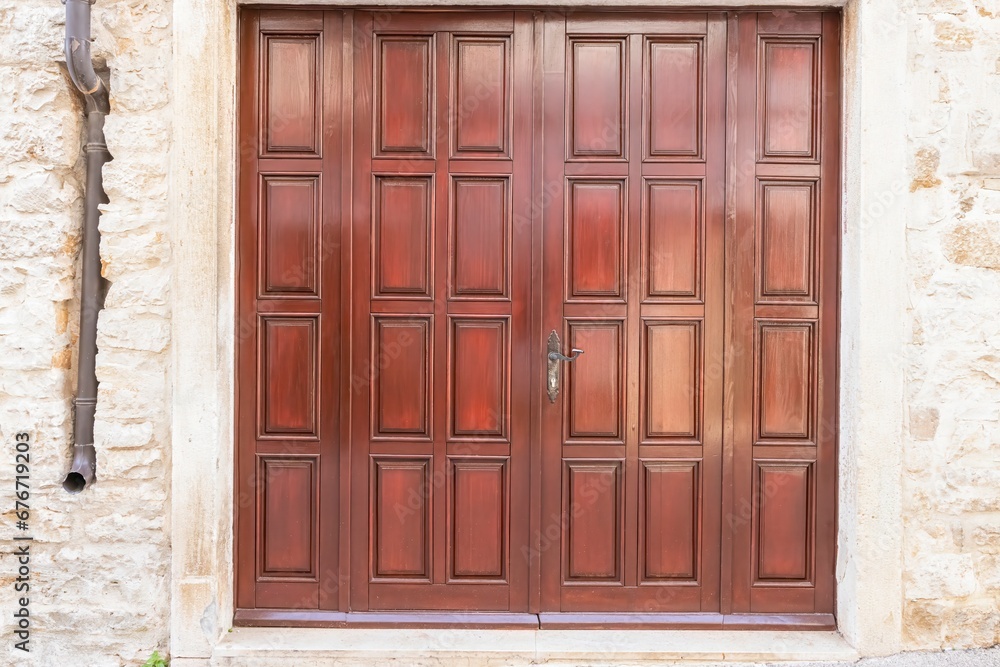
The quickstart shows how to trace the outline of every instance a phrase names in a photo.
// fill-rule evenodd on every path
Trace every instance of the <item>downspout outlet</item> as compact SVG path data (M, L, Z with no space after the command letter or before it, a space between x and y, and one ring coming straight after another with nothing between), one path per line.
M79 493L96 479L96 450L93 444L86 445L74 445L71 468L63 483L64 490L71 494Z
M78 426L75 441L70 469L63 483L64 490L71 494L76 494L82 491L96 480L96 451L93 441L93 428L89 426L89 433L86 433L89 424L93 425L96 408L96 399L86 398L77 398L74 403ZM89 443L81 444L81 440L87 440L89 435Z

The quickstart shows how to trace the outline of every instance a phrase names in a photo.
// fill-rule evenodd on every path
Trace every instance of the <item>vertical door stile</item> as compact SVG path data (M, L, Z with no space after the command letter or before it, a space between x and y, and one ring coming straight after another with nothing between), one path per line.
M751 520L754 513L750 474L752 454L753 363L753 330L754 238L753 233L755 172L754 174L756 71L755 62L757 13L741 13L738 19L738 62L735 88L738 99L735 122L736 141L733 159L735 166L734 216L730 229L732 254L730 261L731 273L726 277L731 296L729 306L730 337L727 343L729 377L727 395L732 413L732 472L733 504L730 509L734 552L732 556L733 564L732 612L749 612L749 588L746 582L749 572Z
M335 223L341 228L339 252L341 281L340 288L341 298L339 318L341 359L346 361L341 365L339 382L341 399L337 408L341 419L339 455L340 464L339 513L338 517L339 553L337 579L331 587L336 592L338 608L343 612L350 610L350 589L352 558L351 552L352 498L352 406L357 402L352 389L353 347L359 343L353 336L353 279L356 263L354 256L353 220L355 183L354 154L354 103L355 39L354 10L346 10L343 16L343 41L338 46L341 52L342 70L337 90L341 119L341 189L342 195L339 216Z
M640 394L640 341L642 324L640 310L642 271L640 240L641 236L643 176L643 138L645 130L643 126L644 34L633 32L626 37L625 67L626 83L624 122L627 168L625 186L625 216L623 227L623 243L625 247L625 272L624 297L626 301L625 316L625 415L623 426L624 453L625 457L623 475L624 518L622 532L624 584L627 588L637 586L639 581L638 539L628 539L634 535L638 537L640 456L639 452Z
M563 161L564 157L565 17L562 13L545 13L544 23L542 67L543 138L544 170L541 220L542 226L542 280L539 287L542 304L542 335L535 345L540 345L551 329L562 330L562 285L564 270L564 256L561 227L563 218L564 196ZM540 394L538 400L541 405L541 439L534 445L541 451L541 518L538 533L541 584L540 601L542 611L559 609L560 556L563 546L561 503L562 476L561 471L561 421L546 397ZM543 382L544 362L535 380ZM540 347L538 354L545 357Z
M741 16L740 53L737 93L740 97L737 136L737 153L735 157L739 173L746 175L738 178L735 227L730 231L735 237L733 318L736 339L730 350L735 368L733 398L735 416L733 485L737 503L734 509L735 542L733 612L749 612L749 587L740 585L741 580L746 581L750 572L752 519L755 513L751 474L753 454L752 444L753 412L753 381L754 271L754 233L756 172L754 152L756 143L756 85L757 13L748 13Z
M456 64L451 62L451 41L453 36L449 31L433 32L432 68L435 72L432 81L436 88L432 93L430 120L433 127L431 141L435 144L433 165L434 181L434 201L433 222L431 226L433 301L432 333L434 340L432 393L433 437L431 480L446 480L444 486L448 486L448 412L451 408L445 396L444 386L458 370L451 367L452 361L448 352L448 333L452 325L449 299L451 274L449 268L448 228L457 222L452 220L455 210L453 186L449 166L450 120L459 113L452 106L450 91L451 73ZM431 481L426 490L422 493L424 502L432 503L432 584L442 585L446 583L446 543L448 527L447 512L444 489L435 481Z
M363 612L368 609L368 583L371 573L369 534L371 530L369 491L371 472L368 451L369 425L369 386L378 370L370 355L371 333L370 301L371 295L371 259L372 171L373 55L374 51L372 14L356 12L354 22L354 80L353 169L352 250L351 254L353 267L351 328L352 332L351 409L351 527L350 609Z
M530 194L526 222L530 229L527 240L530 245L530 318L528 332L528 372L529 392L528 459L529 467L527 499L530 508L523 556L528 568L528 611L536 615L540 609L541 591L541 534L543 502L542 489L542 456L540 447L530 445L542 441L542 405L545 361L532 347L536 341L544 340L542 289L544 257L543 248L542 202L545 191L545 148L543 83L546 19L542 12L534 11L529 14L532 40L530 83L531 115L531 165Z
M724 329L725 311L726 141L727 75L727 16L721 13L709 13L706 40L706 127L705 246L704 274L705 350L702 366L704 419L703 460L701 547L703 586L701 612L721 611L721 538L728 528L723 518L722 490L724 486L723 458L725 334Z
M510 586L510 609L531 610L531 525L533 514L531 475L531 443L534 437L532 415L534 390L541 386L534 382L531 367L535 354L532 324L534 316L532 251L534 244L533 168L535 139L534 124L534 24L531 12L517 11L514 15L514 29L512 43L512 123L510 140L513 160L511 181L512 197L511 233L512 237L511 282L512 313L510 340L511 396L510 450L508 491L510 506L508 511L510 574L511 580L525 582L520 586ZM520 521L512 521L510 517L522 517Z
M256 442L253 436L256 394L256 371L255 367L257 326L254 288L257 269L254 231L257 225L257 143L258 129L259 12L247 10L240 16L240 43L241 51L239 91L239 137L249 145L239 153L238 175L240 196L238 200L240 225L237 231L236 276L237 301L236 382L237 399L236 408L237 440L235 450L235 489L237 498L246 498L254 486L255 474ZM237 546L234 562L236 584L235 603L238 608L255 608L255 546L258 532L254 508L249 499L245 502L234 502L234 525Z
M822 185L820 193L822 227L819 234L821 240L819 289L821 293L820 332L819 416L817 437L818 461L816 503L818 513L816 531L817 611L833 612L835 599L835 577L837 548L838 466L838 414L839 394L838 367L839 363L841 234L840 214L841 170L841 19L836 13L827 13L823 15L822 40L822 100L821 171Z
M740 42L745 17L739 13L728 13L727 17L726 82L726 172L725 183L724 324L724 351L733 350L739 333L733 318L736 298L734 277L736 273L738 256L735 236L731 230L735 229L737 216L737 183L739 176L737 167L739 124ZM721 510L723 515L720 543L720 613L732 614L733 606L732 594L735 545L733 534L737 518L734 485L736 419L734 401L736 386L733 375L736 370L731 354L726 353L722 359L723 395L723 421Z
M319 255L322 274L319 355L320 359L321 431L318 496L319 500L319 557L320 579L318 608L328 610L341 609L339 587L327 584L328 578L339 570L341 453L346 447L342 446L341 410L326 408L340 405L343 397L341 378L344 358L341 353L342 340L348 337L340 335L343 297L341 286L344 240L344 226L342 222L342 177L343 167L344 108L341 102L343 71L343 14L339 12L323 12L323 76L321 86L324 122L322 126L323 156L322 173L324 178Z

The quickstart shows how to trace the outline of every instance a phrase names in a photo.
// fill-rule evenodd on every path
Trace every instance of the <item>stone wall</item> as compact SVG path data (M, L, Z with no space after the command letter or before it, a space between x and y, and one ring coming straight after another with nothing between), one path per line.
M904 465L904 642L911 647L989 646L1000 641L1000 38L1000 4L986 0L918 0L914 5L901 7L909 34L909 117L910 175L907 226L909 328L904 360L907 382Z
M107 122L108 143L115 160L105 168L105 182L110 201L101 220L103 273L109 284L106 309L100 317L98 375L101 382L97 418L98 483L81 495L69 496L60 486L69 462L78 316L78 256L83 206L82 107L63 68L64 7L56 0L9 0L0 4L0 83L4 104L0 116L0 265L0 504L3 512L0 610L4 632L0 647L0 664L116 666L141 664L154 649L166 652L169 609L169 256L167 225L171 58L170 1L100 0L94 11L95 52L111 71L112 113ZM12 582L12 470L14 433L28 430L32 439L32 556L30 657L14 649L8 632L14 601Z
M33 441L33 628L31 661L0 641L0 664L77 664L97 667L140 664L155 648L165 653L170 613L169 439L172 401L169 390L171 243L168 210L184 192L167 192L171 134L170 90L173 73L170 1L100 0L95 7L95 52L111 70L112 112L106 131L115 160L104 169L110 202L101 221L104 272L111 285L100 323L98 370L101 386L97 418L98 484L79 496L67 496L59 485L68 463L75 368L77 261L82 203L81 107L60 65L63 7L55 0L8 0L0 4L0 87L6 103L0 112L0 322L0 492L3 539L11 536L8 482L14 432L29 430ZM989 645L1000 640L1000 246L1000 9L991 0L909 0L899 3L898 21L883 28L907 33L907 118L899 118L899 132L906 134L909 180L890 196L904 198L907 230L908 342L895 359L906 378L904 434L904 644L908 649ZM10 591L13 541L2 539L0 591ZM11 618L13 595L0 593L0 616ZM212 40L218 36L192 31L191 40Z

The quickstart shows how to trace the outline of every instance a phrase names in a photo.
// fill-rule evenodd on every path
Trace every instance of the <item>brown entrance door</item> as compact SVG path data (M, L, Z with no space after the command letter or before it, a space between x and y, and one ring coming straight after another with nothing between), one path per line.
M245 624L512 623L546 627L634 623L707 627L830 627L834 601L839 150L839 15L820 12L630 12L269 10L242 11L241 34L236 456L236 622Z
M555 402L544 401L541 411L542 502L541 534L552 547L541 551L542 611L718 611L719 595L722 428L723 290L724 270L726 22L723 14L573 15L548 19L545 26L545 181L555 190L544 213L543 322L566 343L585 352L562 369L562 387Z
M531 18L526 14L482 12L358 14L356 24L355 94L353 360L356 388L353 393L351 609L395 610L528 611L528 563L521 555L528 543L529 364L533 347L529 330L531 250L530 204L532 131Z

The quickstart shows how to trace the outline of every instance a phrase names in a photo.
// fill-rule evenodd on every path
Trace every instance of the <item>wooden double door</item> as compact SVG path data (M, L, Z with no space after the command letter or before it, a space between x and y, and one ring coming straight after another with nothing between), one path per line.
M521 11L328 11L244 10L241 25L236 518L237 622L270 624L489 623L575 627L619 622L697 627L833 624L835 546L839 152L839 14L816 12L569 13Z

